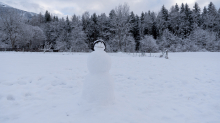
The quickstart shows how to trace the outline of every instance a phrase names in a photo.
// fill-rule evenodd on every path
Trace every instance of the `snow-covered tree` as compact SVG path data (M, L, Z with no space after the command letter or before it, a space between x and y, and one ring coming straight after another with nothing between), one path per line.
M51 48L59 49L65 51L79 51L88 46L91 50L93 42L97 39L101 39L105 40L108 48L107 50L117 52L117 51L132 52L133 39L134 39L137 52L139 49L139 41L146 35L152 36L156 41L160 49L167 48L171 51L177 52L182 51L195 51L199 50L218 51L218 40L220 40L220 9L216 9L214 4L211 2L203 9L202 14L198 3L196 2L191 11L187 3L185 4L182 3L180 7L176 4L171 7L169 11L162 5L160 12L156 14L152 11L142 12L140 17L132 11L130 14L130 9L127 3L117 6L111 10L108 17L105 13L99 15L95 13L91 15L86 11L81 17L74 14L71 18L68 17L59 19L58 17L53 15L47 10L44 15L40 14L34 16L28 20L23 19L22 13L12 12L0 12L0 47L23 48L35 48L45 42L49 42L52 47Z
M216 30L218 39L220 39L220 8L219 8L216 20L217 21Z
M158 47L156 43L156 40L151 36L146 35L140 42L140 51L145 53L146 52L153 53L151 52L156 52L158 49Z
M82 26L79 25L73 28L71 33L70 36L71 36L70 39L71 47L71 51L73 51L80 52L85 51L88 49L88 45L86 43L86 35L82 29Z
M170 27L170 31L173 32L174 35L179 35L180 33L180 28L179 30L180 24L180 20L181 22L180 17L179 8L177 4L176 5L171 7L170 12L168 18L168 22Z
M159 13L157 17L157 25L159 33L159 35L162 35L163 31L168 28L168 11L165 7L164 5L163 5L160 12Z
M48 42L45 42L44 45L43 45L41 50L45 51L44 52L45 54L45 52L50 50L52 46L53 45Z
M56 40L56 43L55 48L58 50L66 51L70 49L71 48L71 44L69 38L70 38L70 34L65 30L64 29Z
M47 10L45 13L45 18L44 16L45 20L46 23L51 21L52 20L51 15Z
M5 33L5 36L7 36L7 41L8 41L7 43L11 45L12 48L15 48L16 46L17 41L18 43L19 38L23 37L22 36L21 30L22 30L24 22L22 14L18 13L18 11L12 10L7 10L7 12L0 12L0 26L3 33Z
M43 44L45 40L45 36L42 29L37 26L25 25L24 26L22 34L23 33L24 33L22 39L21 39L24 43L25 41L25 45L28 46L29 49L36 48L37 48L42 45L43 45Z
M103 13L99 16L98 17L98 22L97 22L99 34L99 38L100 38L106 41L107 40L109 40L111 34L110 33L110 25L109 18L105 15L107 14Z
M114 9L115 13L116 16L112 19L111 18L112 22L111 24L113 27L113 29L115 33L113 37L115 42L118 46L118 50L121 51L122 51L124 42L127 37L128 35L129 37L130 24L128 22L129 15L130 11L129 13L129 8L128 4L124 3L126 4L120 5L119 5Z
M144 21L145 15L143 11L141 14L139 27L140 31L139 29L140 34L140 38L143 38L144 36Z
M201 11L199 6L197 2L196 2L194 6L193 5L192 15L193 23L193 27L194 29L201 26L201 16L200 15Z
M151 35L152 33L152 28L154 20L153 19L151 16L151 12L150 11L147 13L145 13L144 20L144 25L143 23L144 28L143 26L144 30L144 35Z
M129 17L130 28L130 32L134 38L136 43L135 45L136 47L136 51L140 50L139 49L139 42L141 37L140 36L140 23L141 23L138 16L136 14L136 17L132 11Z
M183 29L183 33L185 38L188 37L193 29L193 25L192 12L189 7L187 3L185 5L185 18L183 18L185 22L184 25Z
M208 43L216 41L216 34L212 32L210 32L206 30L200 29L202 28L196 28L198 29L194 30L190 36L190 40L195 43L195 44L200 50L204 49L209 48L209 51L210 49L209 47L211 46L207 46L207 42Z
M82 22L83 30L87 36L87 42L86 42L91 50L93 46L92 45L94 41L98 39L99 35L98 32L99 34L98 27L98 23L97 25L98 19L96 14L95 12L92 16L91 14L91 18L89 12L85 12L82 16Z
M133 36L127 36L123 45L124 45L123 50L125 52L135 52L136 51L136 47L135 38L134 40Z
M160 51L161 50L163 50L165 48L170 48L172 44L176 44L177 43L176 40L175 36L167 29L163 31L163 35L161 37L158 41Z

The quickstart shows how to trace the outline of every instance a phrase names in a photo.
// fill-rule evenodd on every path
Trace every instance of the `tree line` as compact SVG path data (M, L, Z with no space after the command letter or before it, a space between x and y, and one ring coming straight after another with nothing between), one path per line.
M220 8L217 10L214 4L210 2L207 8L205 6L202 11L196 2L191 10L187 3L179 5L177 3L168 10L165 6L162 6L160 11L157 13L150 11L141 13L140 16L131 11L127 3L119 5L112 9L108 15L104 13L98 15L94 12L91 16L89 12L84 12L81 16L73 15L72 17L60 18L51 14L47 10L44 15L40 13L29 20L23 19L22 15L17 13L16 11L9 11L0 13L0 48L20 48L39 49L45 47L45 45L50 45L52 49L63 51L81 52L88 51L93 47L93 42L98 39L106 41L107 51L112 52L157 52L166 49L173 52L205 51L220 51Z

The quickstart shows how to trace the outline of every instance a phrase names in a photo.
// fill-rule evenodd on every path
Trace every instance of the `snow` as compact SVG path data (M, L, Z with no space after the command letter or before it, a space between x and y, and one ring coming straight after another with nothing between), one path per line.
M150 123L220 123L220 69L220 53L212 53L208 52L198 53L169 53L169 59L159 58L159 54L150 54L154 57L148 57L149 53L145 58L135 54L115 53L109 53L112 61L112 66L110 72L114 79L115 87L115 102L111 105L104 106L102 105L81 105L79 102L82 93L83 83L88 72L87 67L87 58L90 53L34 53L0 52L0 123L67 123Z
M114 83L112 77L107 73L102 73L98 74L89 74L87 75L84 83L83 84L82 101L83 102L79 102L79 104L88 105L88 102L90 106L90 104L99 105L111 105L114 101Z

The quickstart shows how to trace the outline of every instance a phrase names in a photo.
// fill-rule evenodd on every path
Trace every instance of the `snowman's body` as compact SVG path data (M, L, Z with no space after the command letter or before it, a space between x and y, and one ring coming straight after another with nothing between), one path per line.
M110 74L109 75L109 71L111 67L111 60L107 53L104 50L105 47L103 43L100 42L96 44L94 48L95 51L90 54L87 61L87 66L89 70L90 73L86 76L83 87L83 92L82 96L83 100L89 103L104 104L104 105L107 104L112 103L114 99L114 83L112 78Z

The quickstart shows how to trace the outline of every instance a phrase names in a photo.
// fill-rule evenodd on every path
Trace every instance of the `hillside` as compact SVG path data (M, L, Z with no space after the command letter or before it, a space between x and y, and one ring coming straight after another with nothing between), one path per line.
M15 8L1 2L0 3L0 12L7 12L11 10L14 10L23 15L26 19L30 20L34 15L38 15L36 13L30 12L29 12Z

